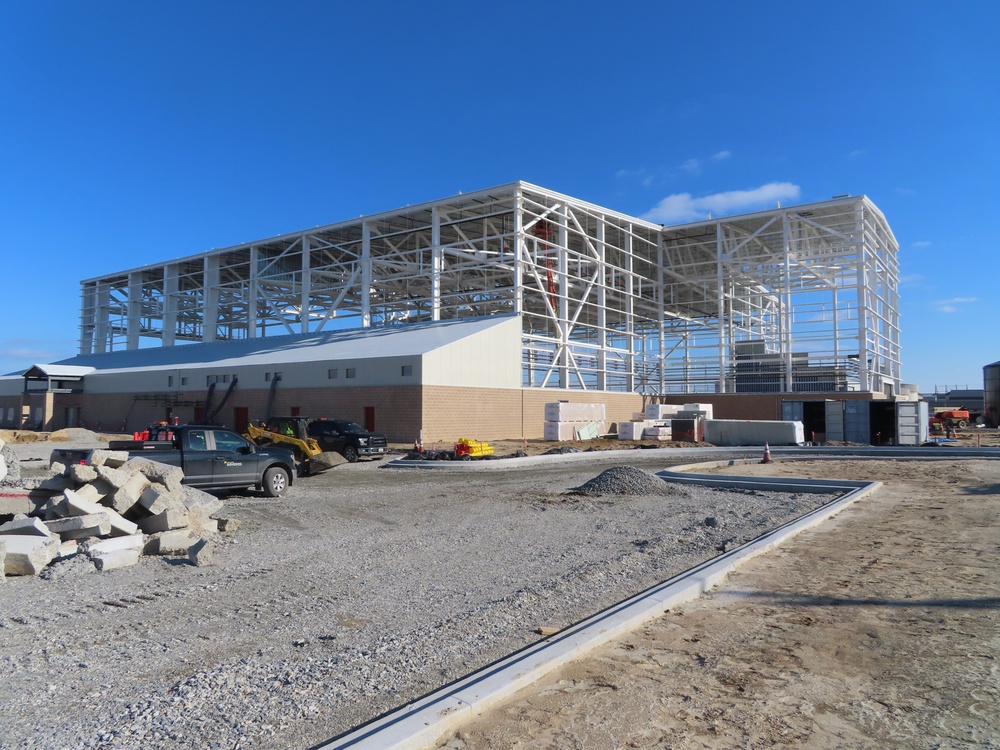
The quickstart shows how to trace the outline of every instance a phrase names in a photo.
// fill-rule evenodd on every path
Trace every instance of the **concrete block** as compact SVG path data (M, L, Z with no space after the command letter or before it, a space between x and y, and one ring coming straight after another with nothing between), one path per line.
M180 491L183 485L184 472L179 466L172 466L142 457L137 457L128 460L124 466L127 470L135 470L140 472L153 482L165 485L168 489Z
M5 479L6 483L18 483L21 479L21 470L19 458L17 454L11 446L3 444L0 448L0 454L5 458L7 466L7 475Z
M35 535L8 535L3 537L3 541L6 547L6 552L4 560L4 575L38 575L54 559L58 552L59 543L57 539Z
M205 566L211 564L214 553L214 548L212 544L204 539L198 539L188 550L188 558L191 563L196 566Z
M58 535L63 540L84 538L94 536L108 536L112 530L111 520L108 513L102 513L59 518L44 522L49 530Z
M217 519L218 523L218 531L225 533L234 533L240 528L241 522L237 519L225 518Z
M129 459L128 451L114 451L102 449L96 449L91 454L89 458L89 462L93 467L104 466L111 468L117 468L123 466Z
M159 484L148 484L138 497L138 503L148 510L153 515L160 513L170 508L180 508L184 507L182 491L174 492ZM140 473L138 476L145 479Z
M108 516L114 535L127 535L134 534L138 529L137 525L123 517L113 509L91 502L81 497L74 490L66 490L64 494L66 498L64 502L68 515L75 515L104 513Z
M63 541L59 546L58 552L56 557L59 559L70 557L78 553L79 542L75 539L70 539L72 540Z
M127 536L116 537L109 539L89 539L79 544L78 552L94 557L124 550L142 550L145 545L145 536L140 533Z
M22 519L16 519L0 525L0 535L8 535L12 534L27 535L35 535L49 537L57 536L51 532L40 518L24 518Z
M98 478L98 474L94 468L85 464L75 464L68 467L65 474L67 476L78 484L86 484Z
M0 515L5 515L28 514L35 510L36 504L31 498L28 491L18 490L14 489L9 491L5 489L0 492Z
M140 473L132 473L122 486L121 486L105 499L105 504L113 508L116 512L123 514L132 508L140 499L145 490L151 486L149 479Z
M211 515L221 510L225 504L217 497L209 493L199 489L185 485L182 489L183 501L184 506L193 511L197 510L201 512L205 515Z
M143 532L149 534L187 527L189 523L189 515L186 510L168 509L156 515L140 520L139 525Z
M187 556L188 550L196 540L184 529L157 533L149 536L144 548L144 554L155 555L180 555Z
M0 540L0 583L4 580L5 576L4 567L5 566L6 550L7 549L6 544L1 538Z
M38 485L37 490L45 491L51 494L56 494L61 493L68 489L73 489L77 484L70 478L60 474L48 478Z
M51 471L58 475L64 475L67 469L67 465L59 461L51 461L49 467Z
M127 549L96 556L91 556L97 570L101 572L107 572L113 570L136 565L139 561L141 554L141 550L133 549Z
M122 487L130 478L134 476L134 473L120 468L115 468L102 464L94 466L98 476L114 488L116 489Z
M0 481L6 478L8 472L6 458L0 454Z
M218 523L217 519L209 517L197 512L189 512L188 525L193 532L198 534L207 535L218 533Z

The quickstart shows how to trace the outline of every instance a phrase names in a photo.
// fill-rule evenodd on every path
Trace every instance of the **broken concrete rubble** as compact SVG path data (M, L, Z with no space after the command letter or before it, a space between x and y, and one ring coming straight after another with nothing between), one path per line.
M137 564L143 554L185 556L192 565L209 565L218 540L220 521L214 517L224 507L220 498L182 484L183 470L144 458L129 459L127 452L94 450L82 463L49 462L53 474L42 481L32 478L31 490L18 488L0 493L0 568L5 576L38 575L57 560L61 573L105 572ZM223 527L231 534L239 523L223 520ZM75 567L71 561L82 561L84 567Z
M58 553L59 545L58 539L35 535L5 535L3 539L6 547L6 553L4 561L4 575L38 575L47 565L53 561Z

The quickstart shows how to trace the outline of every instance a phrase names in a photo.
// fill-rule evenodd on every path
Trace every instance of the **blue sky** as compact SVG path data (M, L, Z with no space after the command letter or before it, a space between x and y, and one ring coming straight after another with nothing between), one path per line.
M32 2L12 0L0 6L0 246L5 290L0 338L0 373L72 356L78 349L80 279L522 179L626 213L674 222L830 198L841 193L866 194L883 210L900 244L903 379L931 391L936 384L982 387L982 366L1000 360L998 289L1000 254L993 228L1000 196L1000 44L1000 4L993 2L568 3L369 2Z

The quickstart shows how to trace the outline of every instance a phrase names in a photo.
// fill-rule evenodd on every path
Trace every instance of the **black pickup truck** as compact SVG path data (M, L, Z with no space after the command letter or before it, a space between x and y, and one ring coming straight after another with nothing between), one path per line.
M331 419L316 419L308 422L306 430L308 436L317 440L322 450L340 453L349 463L355 463L361 457L382 457L389 451L386 435L369 432L356 423L345 420Z
M112 441L108 444L111 450L127 450L133 457L142 456L162 463L181 467L184 472L184 484L203 489L240 489L253 486L272 497L283 495L293 481L295 462L292 451L276 446L258 447L243 437L227 429L206 425L162 426L152 430L148 440ZM69 451L55 451L52 457L65 463L77 457L68 455Z

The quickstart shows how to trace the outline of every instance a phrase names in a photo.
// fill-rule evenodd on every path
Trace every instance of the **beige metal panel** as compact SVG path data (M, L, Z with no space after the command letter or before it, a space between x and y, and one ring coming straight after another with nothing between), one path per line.
M437 386L459 386L489 388L521 388L521 322L519 317L513 317L503 323L425 354L422 384Z

